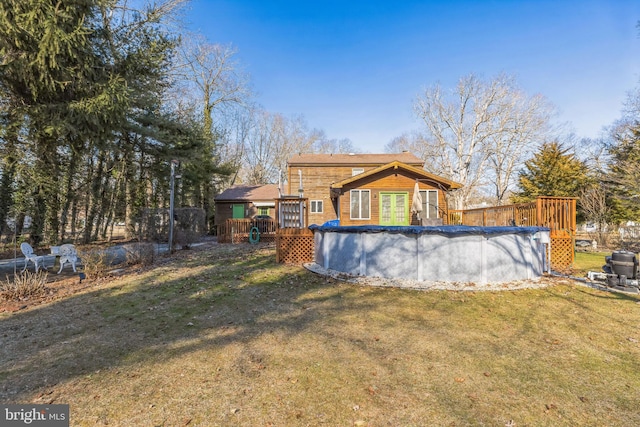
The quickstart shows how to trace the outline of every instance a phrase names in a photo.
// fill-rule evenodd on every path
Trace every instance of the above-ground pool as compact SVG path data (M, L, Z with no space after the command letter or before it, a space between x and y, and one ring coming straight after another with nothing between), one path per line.
M310 229L314 232L315 248L315 263L324 268L353 275L444 282L466 282L479 284L496 283L539 278L548 267L547 258L547 246L549 242L549 229L542 227L497 227L441 226L428 227L416 226L397 227L387 226L323 226L311 225Z

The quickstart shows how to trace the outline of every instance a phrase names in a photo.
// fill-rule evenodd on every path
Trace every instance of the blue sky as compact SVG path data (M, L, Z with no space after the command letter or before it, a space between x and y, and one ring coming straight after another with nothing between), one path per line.
M636 26L640 18L640 0L576 1L415 1L197 0L193 0L186 17L192 30L202 33L210 43L232 44L238 51L237 59L250 76L257 100L266 110L290 116L303 115L311 128L323 129L329 138L348 138L364 152L380 152L392 138L421 127L412 110L413 101L423 89L438 83L447 88L453 87L460 77L473 73L488 78L503 72L513 75L521 88L531 95L539 93L547 97L560 111L558 122L569 122L578 136L597 138L603 128L618 118L627 92L640 85L640 31Z

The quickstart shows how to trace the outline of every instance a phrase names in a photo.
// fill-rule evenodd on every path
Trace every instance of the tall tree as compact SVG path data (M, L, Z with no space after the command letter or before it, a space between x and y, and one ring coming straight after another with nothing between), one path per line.
M424 123L427 134L422 138L427 144L422 151L427 170L444 176L464 186L451 196L457 210L465 208L479 188L488 185L493 186L496 202L501 204L511 185L516 167L526 154L529 146L543 138L547 130L551 109L548 103L540 96L529 97L516 87L514 79L503 74L486 82L472 74L460 79L455 89L446 92L439 84L425 90L415 101L414 110Z
M640 221L640 122L627 122L623 125L619 125L615 129L613 142L608 149L609 158L608 171L605 178L612 195L615 216L618 221L627 220Z
M191 174L202 176L200 196L198 205L204 208L210 229L213 229L213 208L211 204L216 188L216 183L223 181L231 172L230 165L222 161L220 154L221 149L217 146L216 142L225 131L216 123L215 116L226 108L232 108L245 104L250 96L248 78L241 70L235 58L236 52L232 47L207 43L202 37L192 36L181 45L181 53L183 64L177 72L182 75L185 85L198 94L203 120L203 130L206 143L199 157L199 162L191 164Z
M30 150L34 155L34 166L31 183L33 191L34 203L32 238L36 244L42 239L46 224L49 240L58 239L59 223L59 197L56 184L61 174L58 149L68 135L86 124L86 106L99 107L103 102L100 96L106 88L98 77L104 71L91 44L95 12L94 3L87 0L72 0L56 2L47 2L35 0L7 0L0 3L0 55L3 59L3 71L0 75L0 88L3 98L13 101L11 107L17 110L16 118L29 119L23 123L28 130L28 141L33 142Z
M578 197L582 188L587 184L588 180L585 165L567 148L563 147L556 141L543 144L533 157L525 162L525 168L519 172L519 189L512 197L512 202L519 203L531 201L541 196Z
M169 151L156 149L171 144L160 124L148 119L165 115L162 94L167 89L166 72L175 43L162 24L162 18L186 0L164 0L137 10L131 8L127 0L62 0L55 2L36 0L7 0L0 3L0 52L3 68L0 78L0 97L12 113L10 117L24 160L31 167L23 169L23 176L15 179L24 181L30 193L15 194L24 200L21 204L33 218L32 239L37 241L45 237L53 243L64 237L68 214L72 217L72 229L81 209L85 218L85 239L93 239L113 216L112 206L123 188L122 177L114 173L123 161L144 169L125 175L126 179L163 179L149 174L154 164L164 164ZM11 134L5 131L3 141L7 149ZM151 188L168 188L156 185Z
M287 161L293 153L313 151L313 145L317 137L317 132L308 130L306 123L302 117L287 118L277 113L272 113L262 110L253 110L250 120L251 126L244 142L243 171L244 182L252 184L259 184L274 183L278 181L279 174L286 171Z

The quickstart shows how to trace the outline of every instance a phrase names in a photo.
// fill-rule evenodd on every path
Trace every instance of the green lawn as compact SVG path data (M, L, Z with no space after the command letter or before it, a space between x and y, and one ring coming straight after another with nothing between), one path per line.
M582 275L586 275L587 272L590 271L602 272L602 268L605 264L605 257L611 255L611 251L607 252L576 252L574 260L574 270L576 274Z
M418 291L357 286L321 277L300 267L275 264L275 250L259 245L219 245L205 250L180 251L173 260L164 259L152 269L136 271L111 281L96 283L77 294L18 312L0 314L0 401L7 403L63 403L71 405L71 426L432 426L640 426L640 298L632 295L599 291L562 278L548 288L513 291L485 292Z

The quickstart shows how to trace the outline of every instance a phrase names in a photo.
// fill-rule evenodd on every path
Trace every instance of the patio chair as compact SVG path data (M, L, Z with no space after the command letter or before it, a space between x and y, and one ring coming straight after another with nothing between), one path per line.
M69 263L72 267L74 273L76 272L77 252L75 246L71 244L64 244L59 247L60 261L60 268L57 274L60 274L66 263Z
M33 262L35 266L35 272L38 272L39 267L47 268L44 265L44 256L39 256L35 254L33 249L29 243L24 242L20 246L22 252L25 257L25 264L22 273L26 270L29 262Z

